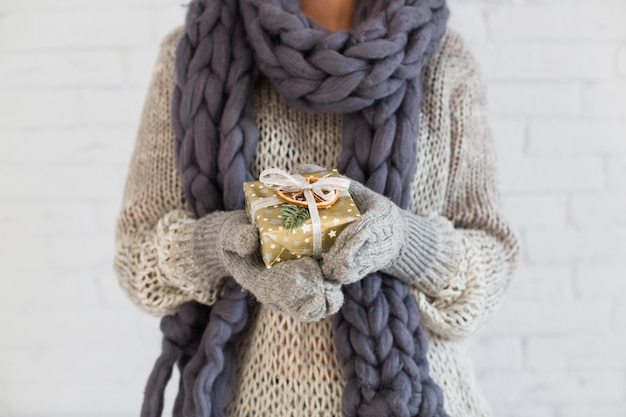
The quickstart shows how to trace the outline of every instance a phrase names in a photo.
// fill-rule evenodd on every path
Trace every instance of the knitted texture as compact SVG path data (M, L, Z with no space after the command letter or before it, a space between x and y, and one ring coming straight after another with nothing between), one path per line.
M386 267L382 271L398 278L412 286L419 285L423 287L430 286L435 288L441 284L441 277L449 273L451 267L458 265L460 253L459 237L455 232L451 222L437 215L425 216L415 216L406 212L402 217L405 235L403 239L404 244L398 257ZM437 258L433 257L434 253L438 254Z
M438 47L448 16L444 1L402 0L363 2L356 10L366 10L363 22L356 21L354 30L330 33L316 26L298 10L298 1L263 0L226 1L221 3L200 1L191 4L187 18L186 32L177 49L177 84L171 113L178 138L176 150L184 188L198 217L214 211L221 198L227 211L243 207L242 184L250 179L251 147L255 145L256 132L249 122L249 93L253 78L252 55L245 36L255 49L256 64L290 103L303 110L345 112L350 125L344 131L343 161L338 168L373 189L388 196L403 208L408 204L410 179L415 167L418 112L422 94L420 75L423 64ZM443 416L443 395L429 375L425 357L427 345L419 325L419 314L413 298L404 284L380 285L383 275L373 274L345 287L345 303L334 321L340 346L339 355L346 370L347 387L344 392L343 415ZM185 409L190 414L223 415L223 408L215 406L218 391L226 392L217 380L231 381L232 376L224 374L234 368L225 362L234 355L227 351L237 332L219 341L208 338L206 364L196 373L184 371L183 380L195 387ZM223 326L236 326L223 320L216 324L210 319L206 333L230 333ZM225 312L246 307L223 301L235 299L226 294L218 305ZM220 121L219 129L206 128L208 120L203 109ZM403 304L413 313L389 317L389 310L400 311ZM221 93L205 88L217 80L225 85ZM217 172L206 172L212 166L217 166ZM243 16L244 25L238 19L239 13ZM360 309L368 314L353 314ZM203 182L212 186L202 189ZM209 207L202 203L211 200Z
M500 304L518 256L517 240L499 213L493 146L485 116L483 87L474 61L458 36L449 30L438 54L425 66L424 99L420 115L419 163L413 177L409 209L414 213L437 217L435 225L449 220L453 225L462 245L463 256L460 264L439 268L447 272L428 281L420 280L411 291L417 301L430 344L428 355L432 377L442 388L446 397L445 408L450 415L490 416L476 386L468 351L462 338L475 331ZM184 302L195 299L208 305L220 287L220 281L204 275L191 278L171 273L177 269L165 267L185 248L186 230L193 228L194 215L188 212L173 154L174 133L167 117L174 83L174 50L182 32L179 27L164 40L144 109L117 227L116 272L124 289L135 303L152 314L161 315L177 311ZM233 398L228 405L228 415L288 416L293 415L340 415L344 376L333 342L334 332L329 319L314 323L302 323L259 305L237 351ZM272 165L291 171L302 162L313 162L323 166L336 166L341 145L342 117L338 115L301 113L286 105L265 80L260 79L254 91L254 112L260 135L252 175Z
M420 72L425 62L437 49L445 28L448 12L444 1L357 1L356 17L363 15L363 21L356 20L354 32L340 31L330 33L321 29L302 14L291 13L298 8L298 1L262 0L249 0L242 9L249 38L255 51L259 68L269 78L276 89L291 106L303 111L331 113L345 113L346 122L343 132L343 148L338 170L346 175L389 197L401 207L407 207L409 196L408 187L416 162L416 139L419 121L417 116L422 94Z
M195 1L190 4L186 19L186 32L177 46L177 87L174 91L171 112L174 130L177 134L175 150L179 170L189 203L196 216L202 217L219 209L232 210L243 208L243 182L253 179L247 168L251 166L258 136L252 120L251 103L247 96L255 80L252 53L246 43L242 21L239 17L239 2L233 0L221 2L209 2ZM234 349L237 337L246 325L250 294L243 295L233 278L227 278L226 290L214 305L199 350L182 372L184 390L189 394L183 398L183 415L188 416L204 416L223 415L232 387ZM159 416L158 412L145 402L141 412L148 416Z
M146 392L150 393L144 400L150 409L156 410L160 414L163 408L163 398L165 389L173 367L178 362L183 368L198 350L198 343L207 325L210 307L191 302L182 306L176 314L164 317L161 322L161 329L163 336L162 355L156 360L159 366L155 366L147 382ZM182 407L185 394L184 387L181 385L175 404L174 415L179 415Z

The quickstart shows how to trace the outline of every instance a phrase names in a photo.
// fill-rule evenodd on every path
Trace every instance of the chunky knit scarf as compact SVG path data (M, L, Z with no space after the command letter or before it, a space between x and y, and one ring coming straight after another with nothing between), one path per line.
M253 180L251 172L259 135L252 110L251 92L259 72L266 76L288 104L302 111L344 113L343 147L339 167L340 172L389 197L402 208L408 207L410 185L416 168L419 109L422 97L421 71L428 58L438 49L449 14L444 0L357 0L353 30L330 32L320 27L299 11L299 0L195 0L189 6L185 31L176 51L176 84L172 104L172 122L176 136L175 152L185 194L192 210L200 217L217 210L234 210L244 208L243 182ZM341 406L344 416L445 416L442 391L431 379L426 358L427 340L419 324L419 310L406 285L392 277L376 272L344 288L345 304L333 318L336 348L344 369L346 384ZM174 410L174 416L224 416L233 388L235 346L247 323L253 298L228 277L221 297L211 308L192 302L183 305L176 314L162 318L163 348L146 386L142 417L156 417L162 413L164 388L177 362L182 375Z

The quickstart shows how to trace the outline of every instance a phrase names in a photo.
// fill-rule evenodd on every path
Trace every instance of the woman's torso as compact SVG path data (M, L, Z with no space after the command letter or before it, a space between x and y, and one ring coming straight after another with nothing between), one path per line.
M258 304L249 329L244 336L238 352L235 394L227 410L230 416L341 416L341 397L345 383L341 366L334 347L333 332L330 317L314 323L303 323ZM343 122L342 115L303 113L290 108L273 89L268 80L261 78L256 85L254 99L255 115L260 134L253 174L258 175L263 169L275 167L292 172L302 163L313 163L328 168L336 167L339 160ZM418 144L418 166L412 184L412 196L409 209L416 213L443 212L450 165L450 121L440 100L432 100L432 95L443 93L435 90L440 86L424 83L424 99L420 116L420 136ZM446 397L445 408L452 415L458 415L457 409L468 409L467 404L476 404L474 416L488 416L488 410L478 393L467 392L467 385L473 377L470 360L463 342L445 342L427 331L431 343L428 355L433 379L441 385ZM457 402L452 396L465 396Z

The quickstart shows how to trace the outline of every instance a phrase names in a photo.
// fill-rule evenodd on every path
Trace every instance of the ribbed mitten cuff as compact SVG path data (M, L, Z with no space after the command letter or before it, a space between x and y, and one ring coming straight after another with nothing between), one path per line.
M444 217L436 214L425 216L420 216L405 211L404 216L406 236L406 240L401 250L398 258L382 271L402 280L409 285L417 287L426 294L434 295L448 282L458 268L461 260L462 250L461 240L450 221Z
M159 261L162 271L171 279L176 278L175 285L196 288L202 287L206 289L215 287L219 279L228 274L224 268L217 245L219 241L220 231L228 217L229 213L225 212L216 212L199 219L190 219L183 223L179 223L174 230L170 227L166 229L169 245L158 245L163 249L159 255Z

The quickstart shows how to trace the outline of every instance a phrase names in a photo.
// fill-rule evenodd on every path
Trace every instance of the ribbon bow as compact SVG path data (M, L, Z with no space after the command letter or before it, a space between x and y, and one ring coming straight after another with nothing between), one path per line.
M315 182L309 183L302 175L298 174L292 175L282 169L274 168L263 170L259 177L259 181L263 182L266 186L275 187L283 191L294 192L298 192L303 191L311 217L313 236L313 244L314 252L313 256L317 259L321 258L322 250L322 243L321 222L315 199L315 195L325 201L332 201L339 192L349 190L350 180L338 177L332 177L328 174L320 178Z
M314 200L314 194L325 201L330 201L334 199L337 193L348 190L350 183L348 179L337 177L331 177L330 173L320 178L315 182L309 183L302 175L298 174L292 175L281 169L271 168L263 171L260 175L259 180L267 186L276 187L283 191L294 192L303 191L308 204L310 204L308 196Z

